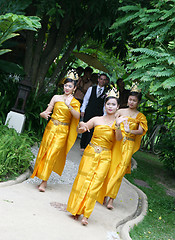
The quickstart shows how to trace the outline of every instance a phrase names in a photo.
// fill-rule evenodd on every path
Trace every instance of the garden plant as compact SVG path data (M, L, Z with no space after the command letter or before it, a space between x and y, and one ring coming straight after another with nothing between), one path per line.
M31 151L31 147L34 143L33 139L27 134L23 133L19 135L14 129L10 129L6 126L4 126L1 122L0 124L0 136L1 134L0 143L0 181L6 181L14 178L22 174L27 170L29 169L30 165L31 162L34 157L34 156Z

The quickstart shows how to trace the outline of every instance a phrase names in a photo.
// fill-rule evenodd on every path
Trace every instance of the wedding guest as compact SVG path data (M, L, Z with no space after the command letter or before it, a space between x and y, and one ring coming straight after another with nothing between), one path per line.
M103 73L99 75L98 80L98 84L97 86L93 86L88 89L84 97L82 106L81 107L81 117L82 117L84 122L86 122L93 117L98 116L102 116L104 112L103 111L105 95L105 87L107 75ZM93 128L89 131L91 132L87 132L83 133L81 138L80 145L80 150L83 151L89 143L93 133Z
M77 83L76 90L75 89L74 97L82 104L84 96L86 93L87 89L91 86L92 86L91 75L93 71L92 68L88 67L86 67L84 71L84 75L80 77Z

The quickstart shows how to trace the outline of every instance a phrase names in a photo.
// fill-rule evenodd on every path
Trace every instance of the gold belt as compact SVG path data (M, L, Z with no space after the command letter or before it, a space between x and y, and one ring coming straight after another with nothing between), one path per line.
M125 142L127 140L132 141L136 141L132 138L128 137L123 137L123 142Z
M99 146L96 145L90 142L89 145L93 147L96 153L101 153L103 151L110 151L110 149Z
M59 125L67 125L65 126L69 125L69 123L61 122L57 120L51 118L52 121L54 125L58 126Z

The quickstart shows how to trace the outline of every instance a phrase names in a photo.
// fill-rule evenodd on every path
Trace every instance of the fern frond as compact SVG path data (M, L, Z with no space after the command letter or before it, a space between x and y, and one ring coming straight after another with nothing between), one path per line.
M161 87L161 82L157 81L156 82L152 82L152 84L150 84L150 93L154 93L158 91L157 90Z
M150 14L146 13L146 10L143 16L138 15L140 16L139 17L138 22L134 23L137 25L139 24L140 26L140 23L145 24L143 25L144 27L142 28L146 29L147 28L147 24L157 22L159 21L160 23L160 14Z
M150 76L161 77L169 77L173 75L174 75L174 71L170 69L164 70L166 71L160 71L159 73L158 69L154 69L154 67L149 73Z
M144 74L140 79L140 81L145 82L152 82L153 80L154 79L150 76L146 74Z
M163 26L160 26L157 28L153 30L155 31L151 30L153 31L149 34L148 35L144 40L146 41L147 40L153 39L157 39L158 36L159 40L163 38L163 40L166 36L167 31L171 28L170 27L166 25L165 26L161 25Z
M155 58L145 58L139 61L135 64L135 68L144 68L144 67L153 63L157 63L156 62Z
M175 41L170 41L168 44L168 48L171 49L175 49Z
M159 53L153 50L151 50L147 48L138 48L130 50L133 52L138 52L146 54L147 56L151 56L155 58L157 58L157 57Z
M167 79L160 85L165 89L172 89L170 88L175 87L175 76L172 77Z
M140 37L144 37L149 33L144 30L142 31L140 31L140 33L133 35L133 39L137 39L136 40L140 38Z
M148 13L160 13L160 9L149 9L145 12Z
M164 60L168 58L166 57L170 57L170 54L165 52L158 52L158 57L160 58L164 58Z
M128 14L124 17L116 20L114 24L109 28L112 29L116 29L120 26L138 17L139 16L139 12L136 13L132 15L133 14Z
M140 28L136 28L136 26L133 31L131 33L132 36L136 36L135 35L137 36L140 31Z
M175 7L171 8L171 9L167 11L168 10L163 10L162 13L166 13L162 16L161 16L160 20L164 20L169 17L173 14L174 14L175 10Z
M159 71L157 72L163 71L168 68L167 67L166 65L156 65L158 66L153 66L152 69L154 71Z
M159 22L153 22L148 25L148 28L151 28L149 29L154 28L163 24L165 23L163 22L157 21Z
M168 59L168 61L169 65L174 64L175 66L175 56L170 56Z
M125 12L132 11L138 11L142 8L138 5L134 6L136 5L128 5L126 6L121 7L118 9Z
M144 73L145 72L140 69L139 69L137 70L133 72L131 72L133 73L129 75L126 79L127 80L133 80L140 79L143 75Z

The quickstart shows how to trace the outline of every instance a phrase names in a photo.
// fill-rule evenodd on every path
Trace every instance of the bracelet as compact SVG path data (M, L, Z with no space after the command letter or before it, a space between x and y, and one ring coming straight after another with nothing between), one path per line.
M70 106L68 106L68 108L70 111L74 109L73 108L70 104Z
M115 123L115 126L116 130L120 129L120 125L116 125Z

